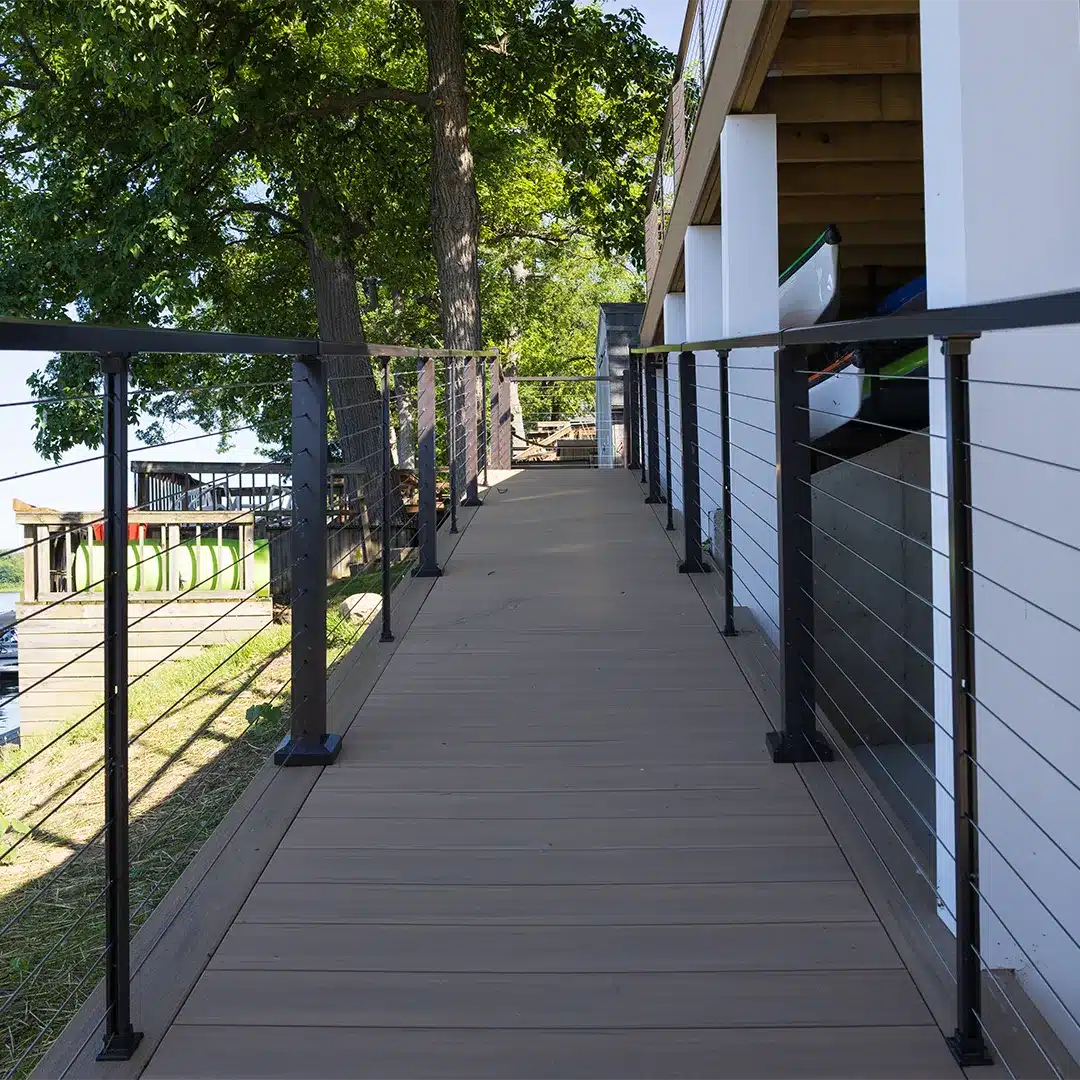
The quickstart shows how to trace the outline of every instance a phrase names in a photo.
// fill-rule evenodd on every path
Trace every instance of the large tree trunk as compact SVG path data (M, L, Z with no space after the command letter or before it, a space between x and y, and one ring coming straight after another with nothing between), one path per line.
M429 78L430 122L432 137L431 184L431 224L440 290L440 309L444 344L447 349L473 350L482 348L482 335L478 260L479 210L468 131L468 101L458 0L419 0L418 5L424 27ZM453 365L457 406L454 430L461 431L465 388L463 365L459 361ZM465 488L465 454L460 434L455 440L459 492ZM450 416L450 383L447 379L445 413Z
M479 232L479 210L468 131L468 106L460 16L456 0L420 0L418 7L424 26L428 62L432 143L431 182L431 223L440 289L441 317L445 347L452 349L478 349L482 347L479 274L477 255Z
M366 507L368 522L373 526L382 521L381 485L382 453L381 415L381 394L374 378L369 357L340 355L328 357L327 372L329 393L345 470L360 470L346 490L362 495ZM364 340L358 297L355 268L347 257L329 254L323 250L313 234L310 222L315 196L311 190L305 190L300 194L310 274L316 303L319 336L322 340L361 344ZM400 499L398 490L391 488L391 521L399 519Z

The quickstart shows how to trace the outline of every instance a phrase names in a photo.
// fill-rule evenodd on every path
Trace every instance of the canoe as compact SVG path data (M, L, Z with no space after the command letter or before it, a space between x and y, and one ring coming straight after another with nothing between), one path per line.
M829 311L837 297L840 235L835 226L830 226L779 276L779 319L781 329L812 325L817 322Z
M823 370L809 376L809 404L810 440L815 442L825 437L857 416L862 405L864 393L864 370L858 350L850 350Z
M926 378L928 371L928 350L921 338L858 344L847 350L824 369L810 376L810 431L812 441L826 440L823 446L865 443L871 424L913 431L921 430L929 424ZM926 276L922 275L894 291L875 310L880 315L926 310ZM854 426L865 431L828 438L855 418L868 422Z
M853 458L908 434L924 430L929 425L928 366L928 350L924 340L911 339L857 345L828 367L810 378L810 423L812 446L821 452L813 469L828 468L841 459Z
M877 308L876 314L884 315L902 312L926 311L926 294L927 280L925 274L902 286L885 298Z

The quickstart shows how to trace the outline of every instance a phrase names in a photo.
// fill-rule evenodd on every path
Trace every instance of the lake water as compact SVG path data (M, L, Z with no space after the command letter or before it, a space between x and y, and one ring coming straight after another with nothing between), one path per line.
M17 690L17 680L9 678L0 680L0 743L8 741L19 726L19 717L18 702L14 695ZM20 595L16 592L0 592L0 625L6 624L13 620L15 603Z

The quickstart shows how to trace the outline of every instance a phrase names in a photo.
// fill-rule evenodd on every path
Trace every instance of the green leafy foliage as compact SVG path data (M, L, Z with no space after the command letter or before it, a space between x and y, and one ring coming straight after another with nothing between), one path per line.
M0 557L0 591L10 591L21 589L24 579L23 552L13 552Z
M265 721L276 724L282 719L282 707L267 703L258 703L248 707L245 712L245 719L250 724Z
M0 813L0 862L9 863L15 857L15 853L9 850L20 838L26 836L30 833L31 829L30 825L18 818Z
M373 303L365 303L365 332L374 339L436 344L439 339L439 299L428 217L430 148L423 41L416 9L404 0L7 0L0 16L0 231L0 314L159 325L295 336L316 333L315 296L307 255L310 241L379 285ZM470 127L481 206L481 278L486 332L523 371L564 369L564 358L592 351L596 301L639 294L640 227L655 140L673 59L643 33L641 15L563 0L471 0L462 7L470 98ZM250 424L272 455L288 454L288 362L281 357L139 356L132 366L131 419L145 443L161 442L174 422L189 420L208 432ZM73 447L101 445L100 411L93 401L74 401L101 383L94 357L65 354L53 358L29 382L39 404L35 437L39 452L54 460Z

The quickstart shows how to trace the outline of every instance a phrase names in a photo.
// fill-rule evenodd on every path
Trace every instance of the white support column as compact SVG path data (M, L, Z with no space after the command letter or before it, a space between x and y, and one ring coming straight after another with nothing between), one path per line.
M671 446L672 506L677 513L682 511L681 426L679 415L679 387L678 352L668 353L667 361L671 422ZM668 343L677 343L688 340L686 333L686 293L667 293L663 303L664 324L664 340Z
M723 337L720 299L722 284L722 242L721 227L700 225L688 227L684 241L685 293L685 333L687 342L714 339ZM714 513L721 504L721 447L719 435L719 375L716 353L711 351L699 351L696 355L702 540L711 538Z
M1080 862L1080 841L1071 825L1080 814L1080 794L1060 773L1080 781L1080 744L1076 712L1046 687L1072 702L1080 700L1080 673L1075 662L1080 640L1061 620L1075 623L1080 604L1080 559L1072 548L1080 525L1080 476L1074 472L976 448L972 451L973 505L993 515L975 513L977 667L979 791L985 958L995 967L1012 968L1074 1055L1080 1053L1080 1033L1054 997L1080 1013L1080 953L1031 893L1036 892L1074 937L1080 939L1079 874L1056 845ZM935 0L920 7L928 297L931 309L1080 287L1080 130L1080 8L1075 0ZM971 441L1047 461L1079 466L1080 394L995 384L1015 382L1080 388L1080 336L1073 329L988 334L974 344L971 361ZM934 614L938 883L944 905L953 906L952 743L941 727L951 728L949 618ZM931 485L936 494L946 487L945 419L943 385L931 379ZM949 609L948 558L933 555L933 603L941 612ZM932 500L932 547L948 552L947 505L937 494ZM931 377L944 374L940 352L931 342Z
M772 115L728 116L721 135L722 329L724 337L773 332L779 328L776 121ZM775 641L779 639L778 566L765 552L777 555L777 533L766 522L776 522L775 468L764 463L775 461L774 349L751 349L732 352L730 362L731 467L734 591L737 604L752 609Z

